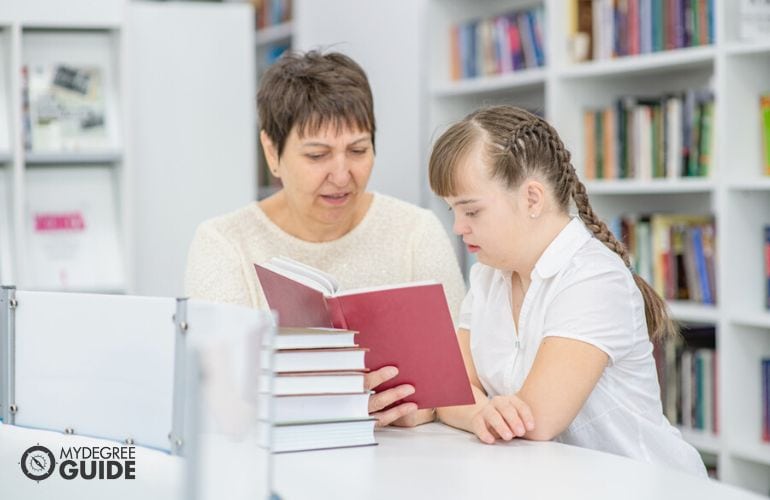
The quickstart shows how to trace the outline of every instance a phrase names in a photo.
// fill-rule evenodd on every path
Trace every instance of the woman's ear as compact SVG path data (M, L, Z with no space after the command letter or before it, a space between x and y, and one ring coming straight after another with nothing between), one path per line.
M545 198L545 188L543 184L536 180L533 179L526 182L526 188L527 210L530 218L535 218L539 217L543 210Z
M278 152L275 145L264 130L260 130L260 139L270 171L276 177L280 177L278 170L279 161L278 160Z

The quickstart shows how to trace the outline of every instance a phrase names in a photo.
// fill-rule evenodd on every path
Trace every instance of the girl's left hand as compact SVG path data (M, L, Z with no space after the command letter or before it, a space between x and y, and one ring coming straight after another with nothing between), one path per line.
M534 430L535 426L534 419L530 408L524 401L514 395L496 396L490 399L473 417L471 423L472 430L483 443L493 444L498 437L508 441L516 437L522 437L529 431Z

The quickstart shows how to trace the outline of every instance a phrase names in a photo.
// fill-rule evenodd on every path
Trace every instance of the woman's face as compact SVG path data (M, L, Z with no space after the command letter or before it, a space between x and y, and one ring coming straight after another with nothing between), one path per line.
M301 138L295 126L290 132L281 157L272 159L271 165L282 182L286 198L290 206L309 219L325 224L346 223L361 209L366 188L374 162L374 152L370 133L346 128L339 130L334 126L325 126L316 134L307 133Z
M512 270L518 267L522 247L526 247L527 235L532 222L528 215L528 207L527 196L521 194L521 188L509 190L499 180L489 178L489 168L484 162L481 147L477 145L457 167L458 195L445 198L454 214L453 231L462 237L468 251L475 254L480 262L499 269Z

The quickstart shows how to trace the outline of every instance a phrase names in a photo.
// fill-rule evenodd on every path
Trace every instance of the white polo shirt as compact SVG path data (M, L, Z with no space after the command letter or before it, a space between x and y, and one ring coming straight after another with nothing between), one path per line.
M591 344L608 354L609 362L596 386L569 427L556 438L560 442L622 455L648 462L666 464L697 475L706 476L705 468L697 451L681 437L681 433L663 416L656 370L646 324L643 299L631 275L619 256L594 237L579 218L574 217L547 248L535 265L520 313L518 335L512 318L510 273L478 263L471 270L469 291L462 303L459 326L470 331L471 352L480 381L489 396L515 394L520 390L533 364L539 345L545 336L554 336L575 339Z

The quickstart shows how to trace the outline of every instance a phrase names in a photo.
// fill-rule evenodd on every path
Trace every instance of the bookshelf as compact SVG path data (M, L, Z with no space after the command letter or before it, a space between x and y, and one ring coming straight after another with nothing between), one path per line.
M255 38L256 52L257 87L264 72L284 51L289 50L293 47L294 25L292 18L292 0L267 0L262 3L262 9L257 9L257 18ZM259 137L257 135L257 162L256 167L257 177L257 198L262 199L268 197L280 189L279 181L270 174ZM258 135L260 127L256 126Z
M123 248L126 241L126 159L123 136L126 105L123 80L125 76L124 37L121 15L122 3L114 1L97 9L88 9L84 3L75 3L67 14L56 16L46 9L30 6L9 9L0 16L0 174L3 180L0 201L5 215L0 224L0 281L28 289L125 293L128 289L128 260ZM50 123L41 115L43 103L63 110Z
M717 305L707 305L681 301L669 302L673 316L682 323L714 325L716 332L717 388L719 435L683 428L684 437L716 464L719 479L766 494L770 491L770 445L761 441L760 358L770 357L770 312L764 309L763 226L770 224L770 178L762 174L759 122L759 94L770 90L770 40L740 40L740 2L714 0L714 43L691 47L573 64L568 54L567 9L561 0L473 2L469 0L431 0L428 9L427 81L426 158L431 144L448 125L479 106L506 102L544 113L562 135L579 173L585 172L583 110L608 106L618 97L628 95L662 95L692 89L710 89L716 95L712 168L707 177L641 180L593 180L586 183L595 209L607 222L618 215L663 212L714 215L717 230L716 259ZM546 67L464 80L451 80L450 27L456 24L534 6L544 6ZM451 217L442 201L433 197L429 203L451 232ZM457 253L466 271L472 258L457 239Z

